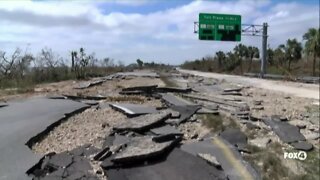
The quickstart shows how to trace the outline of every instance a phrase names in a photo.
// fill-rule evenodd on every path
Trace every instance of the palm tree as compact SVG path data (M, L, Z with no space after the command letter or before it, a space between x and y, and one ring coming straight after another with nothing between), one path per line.
M274 63L275 58L274 60L274 55L275 51L269 47L267 50L267 60L268 62L271 66L274 65L275 61Z
M259 58L259 49L256 47L250 46L247 48L248 54L248 56L250 60L248 70L249 73L251 70L251 69L253 58Z
M241 75L243 72L242 63L242 59L245 58L249 57L248 56L248 48L244 45L240 43L240 44L235 47L234 50L235 53L238 59L240 67Z
M220 51L216 52L216 55L218 62L219 69L223 68L222 67L223 62L225 61L226 57L225 53L223 51Z
M274 54L274 59L276 60L275 64L278 66L282 66L281 67L285 64L286 60L285 54L286 52L286 46L284 44L280 44L278 47L278 48L275 49Z
M314 28L310 28L307 33L306 32L303 36L303 39L306 40L305 47L305 51L308 55L313 54L313 73L312 71L313 76L315 76L315 72L316 60L317 57L320 57L320 27L318 30Z
M302 45L295 39L288 39L285 48L285 52L286 58L288 62L288 69L289 73L291 69L291 63L294 61L298 61L301 57Z

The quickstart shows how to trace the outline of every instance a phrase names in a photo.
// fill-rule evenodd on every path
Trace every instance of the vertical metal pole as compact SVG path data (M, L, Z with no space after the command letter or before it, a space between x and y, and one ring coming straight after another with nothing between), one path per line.
M267 23L263 23L262 41L262 50L261 67L261 72L260 77L263 78L264 78L264 74L266 73L266 64L267 48L267 37L268 37L267 33L267 29L268 25Z

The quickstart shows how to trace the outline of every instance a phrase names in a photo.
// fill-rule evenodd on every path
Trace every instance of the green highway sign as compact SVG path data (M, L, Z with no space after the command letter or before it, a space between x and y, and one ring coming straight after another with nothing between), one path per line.
M200 13L199 16L199 32L198 30L200 40L209 40L228 41L241 41L241 17L240 15L218 14Z

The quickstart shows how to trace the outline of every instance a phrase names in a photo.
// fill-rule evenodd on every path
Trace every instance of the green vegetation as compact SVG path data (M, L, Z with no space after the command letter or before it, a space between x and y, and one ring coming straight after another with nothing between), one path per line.
M226 129L227 128L239 128L238 125L232 118L221 115L206 114L204 115L199 115L199 118L203 120L202 123L207 127L213 132L220 132Z
M303 35L303 37L305 44L303 48L301 41L300 43L295 39L288 39L285 44L280 45L274 49L268 48L267 53L267 73L274 74L279 74L287 76L288 78L292 78L292 76L307 75L319 76L320 72L319 69L320 63L319 59L320 55L320 37L319 33L320 29L311 28L308 32ZM242 44L238 44L232 51L226 53L221 51L216 52L214 57L209 56L191 61L187 61L180 67L187 69L214 72L219 72L235 74L252 73L256 73L260 72L259 49L256 47L250 46L246 46ZM310 58L312 55L312 61Z

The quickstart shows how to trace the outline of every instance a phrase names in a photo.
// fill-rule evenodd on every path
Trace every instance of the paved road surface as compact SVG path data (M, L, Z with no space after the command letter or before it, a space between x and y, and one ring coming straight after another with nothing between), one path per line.
M178 69L180 72L192 74L205 77L219 79L223 79L227 81L228 82L235 83L252 86L258 88L259 88L276 91L292 95L299 97L309 98L319 100L319 85L317 84L308 84L293 82L276 81L256 78L243 77L243 76L230 75L214 73L203 72L187 70L182 69Z
M41 156L33 153L25 144L29 139L43 131L50 125L65 117L65 114L73 112L87 106L81 103L69 100L55 100L43 98L32 98L23 101L15 102L9 102L8 106L0 108L0 180L23 180L30 179L25 174L27 170L40 160Z

